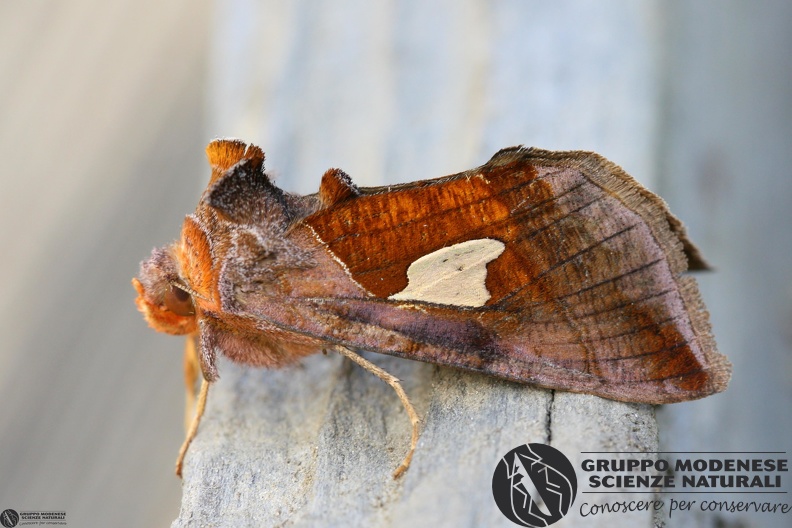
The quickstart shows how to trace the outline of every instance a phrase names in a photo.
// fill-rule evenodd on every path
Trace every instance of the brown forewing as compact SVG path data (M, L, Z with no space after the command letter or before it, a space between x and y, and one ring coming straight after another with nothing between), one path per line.
M729 379L729 364L715 349L705 312L693 279L681 275L687 268L686 253L698 268L704 264L663 202L611 163L592 153L505 149L481 168L449 177L388 188L361 189L337 199L323 199L325 207L303 220L354 280L373 296L369 298L328 297L296 300L289 311L252 303L283 325L345 345L475 370L553 388L591 392L615 399L659 403L698 398L724 389ZM417 259L444 247L485 237L506 243L504 252L487 266L486 287L492 297L478 309L386 299L407 286L407 268ZM301 311L300 321L288 320L296 310ZM323 194L339 197L335 190Z

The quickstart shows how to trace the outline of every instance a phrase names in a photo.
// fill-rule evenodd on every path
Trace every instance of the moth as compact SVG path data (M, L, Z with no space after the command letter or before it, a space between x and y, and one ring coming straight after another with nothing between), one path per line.
M338 351L382 378L396 390L412 421L412 444L395 477L408 467L418 438L419 420L397 379L355 353L364 350L464 369L547 388L588 393L620 401L660 404L697 399L726 389L732 366L717 352L704 306L693 278L684 272L708 267L678 220L659 197L646 190L619 167L592 152L551 152L522 146L500 150L484 166L442 178L374 188L357 187L345 172L332 168L323 175L318 193L304 196L283 192L264 174L262 149L237 140L215 140L206 147L212 175L195 211L184 219L180 240L153 251L134 280L137 307L156 331L188 336L185 369L189 396L200 371L203 377L195 415L177 461L177 474L205 406L209 384L217 379L216 354L251 366L279 368L326 349Z

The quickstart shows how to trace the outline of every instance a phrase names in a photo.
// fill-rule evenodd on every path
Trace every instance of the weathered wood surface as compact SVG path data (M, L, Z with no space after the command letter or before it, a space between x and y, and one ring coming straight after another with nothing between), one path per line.
M568 455L577 466L582 450L656 450L657 432L651 406L613 402L590 396L548 391L446 368L371 355L367 356L402 380L423 420L422 434L411 468L397 481L391 476L409 446L410 427L405 412L392 390L380 380L340 356L312 357L302 367L276 372L257 371L223 363L223 379L211 390L206 417L185 463L182 511L174 526L510 526L510 522L498 511L491 497L492 474L501 456L525 442L549 443ZM650 516L632 515L632 524L651 526Z

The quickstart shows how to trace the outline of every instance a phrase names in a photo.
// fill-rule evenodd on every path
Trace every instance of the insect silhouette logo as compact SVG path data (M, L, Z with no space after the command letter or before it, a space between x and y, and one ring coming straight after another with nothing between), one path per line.
M541 527L548 526L558 521L568 513L575 499L577 490L577 480L573 466L565 455L549 445L538 443L531 443L519 446L505 454L498 463L493 476L492 485L493 497L499 509L509 520L521 526L532 527Z
M15 527L19 523L20 517L17 511L10 509L5 509L0 515L0 523L3 527L7 528L11 528Z

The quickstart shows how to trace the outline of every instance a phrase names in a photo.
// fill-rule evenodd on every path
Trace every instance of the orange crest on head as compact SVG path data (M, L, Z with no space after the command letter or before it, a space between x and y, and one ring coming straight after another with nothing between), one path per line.
M210 181L210 185L218 179L227 171L242 160L253 160L257 170L261 170L265 158L264 153L260 148L254 145L248 145L240 140L232 139L215 139L206 148L206 154L212 170Z

